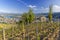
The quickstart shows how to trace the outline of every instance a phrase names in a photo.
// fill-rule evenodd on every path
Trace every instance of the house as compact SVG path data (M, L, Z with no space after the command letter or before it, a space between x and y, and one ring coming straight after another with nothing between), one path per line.
M40 16L39 19L41 22L46 22L47 21L45 16Z
M48 19L43 15L41 16L36 16L34 22L47 22Z

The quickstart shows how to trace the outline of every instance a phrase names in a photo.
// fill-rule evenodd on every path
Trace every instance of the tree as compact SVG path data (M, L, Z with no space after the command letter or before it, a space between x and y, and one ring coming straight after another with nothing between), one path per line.
M22 20L23 20L25 24L29 23L29 14L28 13L24 13L22 16Z
M52 4L49 8L49 12L48 17L49 17L49 21L52 21Z
M33 12L32 9L29 9L28 13L24 13L22 16L22 19L26 25L27 24L32 23L32 21L33 21L35 17Z
M31 8L30 8L28 13L29 15L29 23L33 23L31 22L33 21L35 17L33 12Z

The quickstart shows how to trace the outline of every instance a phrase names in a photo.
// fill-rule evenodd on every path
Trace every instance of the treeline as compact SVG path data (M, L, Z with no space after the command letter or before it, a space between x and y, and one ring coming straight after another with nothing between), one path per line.
M24 22L24 24L28 24L33 22L35 18L35 16L31 8L30 8L28 12L27 13L23 13L21 16L23 17L21 18L22 20L21 19L19 23Z

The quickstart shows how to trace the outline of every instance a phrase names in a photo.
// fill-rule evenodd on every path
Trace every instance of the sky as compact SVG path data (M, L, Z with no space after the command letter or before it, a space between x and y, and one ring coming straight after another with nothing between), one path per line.
M52 5L53 5L53 12L60 12L60 0L0 0L0 12L9 13L21 13L28 12L29 8L32 8L34 13L45 13L49 12L49 6Z

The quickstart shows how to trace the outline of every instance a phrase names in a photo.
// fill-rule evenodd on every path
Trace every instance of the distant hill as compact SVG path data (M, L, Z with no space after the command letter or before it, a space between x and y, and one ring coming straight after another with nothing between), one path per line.
M60 12L56 12L52 14L53 16L53 18L60 18ZM46 16L48 19L48 13L37 13L34 15L39 16L43 15Z
M1 15L6 16L15 16L13 17L17 16L21 16L23 14L17 13L6 13L0 12L0 17ZM56 12L54 13L53 14L53 18L60 18L60 12ZM47 17L48 19L48 13L35 13L35 16L39 16L43 15Z

